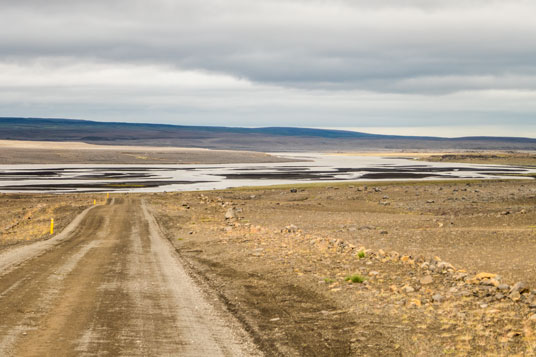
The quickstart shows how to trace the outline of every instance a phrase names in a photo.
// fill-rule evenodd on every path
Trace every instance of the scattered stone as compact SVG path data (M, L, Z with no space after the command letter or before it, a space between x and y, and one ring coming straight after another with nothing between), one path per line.
M234 207L232 207L228 209L225 214L225 219L228 220L236 219L236 211Z
M381 233L380 234L384 235L388 234L388 231L384 230L383 230L379 232Z
M468 274L464 272L458 272L453 276L454 280L458 281L463 280L466 278L467 278Z
M429 275L426 276L421 279L420 280L421 285L428 285L432 283L433 283L433 278Z
M536 323L536 314L534 314L530 316L529 319L531 321L535 321Z
M412 287L408 285L406 285L404 286L400 289L406 293L410 293L415 292L415 289Z
M497 286L498 291L499 290L501 290L505 291L510 290L510 286L507 284L501 284Z
M519 301L521 299L521 295L518 291L514 291L509 294L509 298L513 301Z
M491 286L498 287L500 284L498 280L494 279L485 279L480 281L480 284L486 286Z
M409 307L421 307L422 304L420 300L418 299L411 299L408 303Z
M450 263L444 262L440 262L437 264L437 268L440 270L443 270L454 269L454 268Z
M443 298L441 294L436 294L432 296L432 301L435 302L439 303L443 301Z
M435 201L433 200L427 200L426 203L429 204L435 203Z
M475 276L475 279L479 280L488 279L496 278L497 274L489 273L485 272L481 272Z
M289 225L284 228L284 232L291 233L296 233L298 231L298 227L293 224L292 224L290 225Z
M511 289L510 292L519 292L519 294L522 294L529 291L528 287L527 286L524 282L519 282L515 284L514 284Z
M294 188L289 190L291 191L289 192L293 193L297 193L298 191L298 190Z

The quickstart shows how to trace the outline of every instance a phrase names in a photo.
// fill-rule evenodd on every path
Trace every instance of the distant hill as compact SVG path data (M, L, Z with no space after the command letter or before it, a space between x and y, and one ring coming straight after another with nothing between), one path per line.
M0 139L11 140L56 141L78 141L96 144L119 145L147 145L189 147L267 151L299 151L338 150L415 149L420 150L461 149L536 150L536 139L505 137L464 137L451 139L435 137L403 136L370 134L352 131L286 127L249 128L205 126L192 126L111 122L99 122L83 120L0 117Z

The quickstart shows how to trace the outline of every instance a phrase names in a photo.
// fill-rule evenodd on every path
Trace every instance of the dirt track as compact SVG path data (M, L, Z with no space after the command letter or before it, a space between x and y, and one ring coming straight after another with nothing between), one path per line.
M25 245L23 253L8 249L0 254L1 263L10 254L10 263L3 264L0 275L0 356L90 355L234 355L253 355L258 354L244 331L216 305L211 303L186 274L178 257L168 241L162 239L154 220L141 200L117 198L106 205L91 208L69 232L44 244Z

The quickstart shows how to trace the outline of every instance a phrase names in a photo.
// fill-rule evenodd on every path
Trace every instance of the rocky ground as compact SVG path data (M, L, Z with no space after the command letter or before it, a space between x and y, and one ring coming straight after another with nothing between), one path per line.
M201 284L214 291L254 337L257 344L269 355L525 355L536 353L536 266L535 223L536 181L512 181L358 184L331 184L290 187L245 189L196 193L170 193L145 196L162 228Z
M54 218L54 226L56 232L63 230L75 217L86 208L93 204L93 200L97 199L99 204L106 199L104 194L92 195L43 195L21 194L0 194L0 220L1 224L0 235L0 250L10 245L50 238L50 219Z

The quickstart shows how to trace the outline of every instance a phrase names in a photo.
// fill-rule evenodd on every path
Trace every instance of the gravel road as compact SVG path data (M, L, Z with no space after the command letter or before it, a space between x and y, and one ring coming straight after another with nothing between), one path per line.
M211 298L202 291L185 272L180 259L169 242L161 237L158 227L142 200L131 198L111 200L108 205L97 206L85 211L60 235L50 240L5 251L0 254L0 356L83 356L106 355L141 356L170 355L193 356L247 356L260 354L237 322Z

